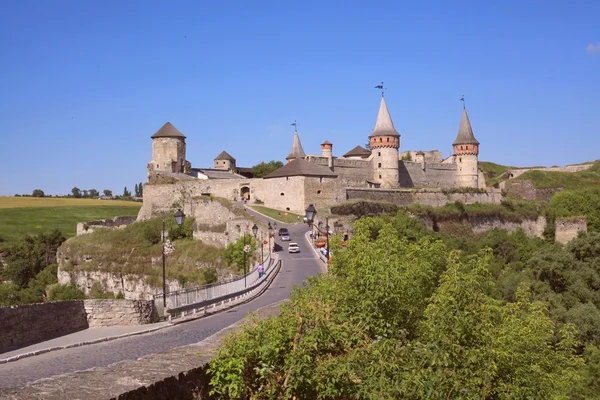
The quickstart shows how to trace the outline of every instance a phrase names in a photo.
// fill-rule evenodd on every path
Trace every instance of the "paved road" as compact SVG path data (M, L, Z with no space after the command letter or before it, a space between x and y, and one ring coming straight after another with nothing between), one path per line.
M293 285L300 285L305 278L322 272L323 263L316 259L303 234L307 231L306 225L289 226L292 241L299 244L301 252L296 254L287 254L287 243L281 243L276 233L276 241L284 248L279 253L282 263L280 272L266 292L256 299L229 310L208 317L167 328L153 333L75 348L61 350L43 354L0 365L0 388L20 387L27 383L57 375L98 367L104 367L120 361L136 359L148 355L168 350L180 346L197 343L246 316L251 311L287 298ZM280 228L286 225L278 224Z

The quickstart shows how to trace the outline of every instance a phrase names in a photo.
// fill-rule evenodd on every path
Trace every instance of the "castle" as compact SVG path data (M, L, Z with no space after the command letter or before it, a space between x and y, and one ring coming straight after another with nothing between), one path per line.
M191 199L204 196L216 196L235 201L243 199L263 203L266 207L303 214L307 205L326 206L351 199L364 197L391 200L397 202L411 202L410 194L415 192L414 188L427 188L429 194L455 188L485 188L485 180L478 166L479 142L475 139L467 113L464 106L457 136L453 143L453 154L444 159L439 151L405 151L400 154L400 136L392 121L385 98L382 94L375 126L368 138L370 150L357 145L341 157L333 156L333 144L327 140L321 143L321 155L306 155L302 147L297 129L295 129L291 151L286 158L287 164L263 178L254 178L250 169L238 167L235 159L224 150L214 160L214 168L194 168L186 158L185 136L168 122L152 136L152 160L148 165L148 183L144 189L144 205L140 213L141 217L164 211L173 204L177 197L183 195ZM488 199L477 199L473 201L499 202L495 195Z

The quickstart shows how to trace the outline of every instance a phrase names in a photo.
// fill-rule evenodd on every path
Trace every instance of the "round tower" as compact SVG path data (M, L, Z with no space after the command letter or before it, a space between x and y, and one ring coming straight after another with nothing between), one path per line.
M149 175L153 172L185 173L186 157L186 145L185 141L186 137L169 122L166 122L155 134L151 136L152 140L152 159L148 166L148 171Z
M400 135L396 130L394 126L386 104L385 98L382 96L379 110L375 127L369 138L369 143L372 153L372 163L373 177L374 181L380 183L382 187L395 187L399 186L399 155L398 151L400 144Z
M332 168L333 164L332 145L333 147L332 143L326 140L326 141L321 144L322 156L328 159L328 168Z
M478 164L479 142L475 139L467 113L466 108L463 108L463 112L457 137L453 144L453 149L454 159L456 166L456 185L459 187L469 187L478 188Z

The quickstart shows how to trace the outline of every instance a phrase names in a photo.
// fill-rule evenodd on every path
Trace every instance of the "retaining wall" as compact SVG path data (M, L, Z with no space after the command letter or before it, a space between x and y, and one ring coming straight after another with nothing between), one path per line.
M91 299L84 301L85 310L89 327L122 326L128 326L148 324L159 321L159 317L153 301L131 300L103 299Z

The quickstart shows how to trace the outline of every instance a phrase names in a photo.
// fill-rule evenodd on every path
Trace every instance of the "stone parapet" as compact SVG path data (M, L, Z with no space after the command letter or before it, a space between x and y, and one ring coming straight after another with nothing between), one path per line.
M0 352L8 351L84 329L89 328L83 301L79 300L72 301L66 301L26 305L10 307L0 307L0 348Z
M123 326L140 325L152 323L158 321L159 317L153 301L110 299L90 299L84 301L86 315L89 327Z

